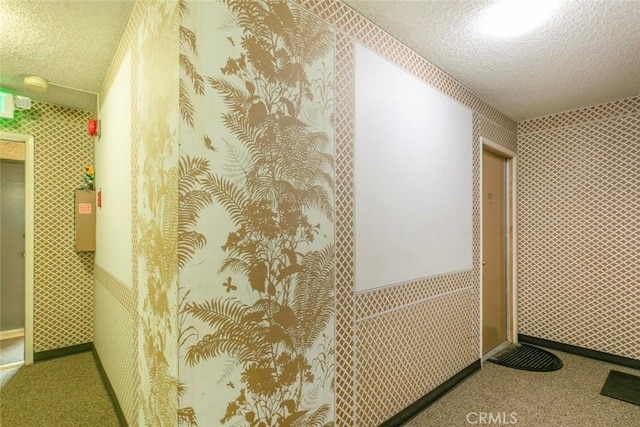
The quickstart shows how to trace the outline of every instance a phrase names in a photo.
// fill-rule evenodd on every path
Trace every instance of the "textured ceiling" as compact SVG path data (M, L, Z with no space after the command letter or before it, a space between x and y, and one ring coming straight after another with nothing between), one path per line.
M568 110L640 94L640 0L599 0L561 1L561 8L542 27L512 39L496 39L483 34L478 28L479 18L492 2L475 0L423 1L388 1L344 0L347 4L383 28L499 110L517 121Z
M494 39L478 31L478 19L492 2L484 0L449 0L445 1L417 0L344 0L347 4L382 27L505 114L517 120L531 118L640 94L640 0L565 0L557 13L541 28L511 39ZM93 109L95 96L84 92L98 92L133 5L133 0L0 0L0 86L36 99L83 109ZM45 94L26 90L22 84L22 76L40 75L54 84Z
M93 111L96 101L96 94L100 89L105 74L120 39L134 3L130 0L0 0L0 87L39 100ZM22 78L27 75L36 75L47 79L52 85L47 92L37 92L29 90L22 84Z

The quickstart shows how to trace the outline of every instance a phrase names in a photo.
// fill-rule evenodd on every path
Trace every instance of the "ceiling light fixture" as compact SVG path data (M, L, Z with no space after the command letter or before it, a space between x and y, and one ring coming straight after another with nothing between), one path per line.
M506 38L521 35L538 27L551 16L560 4L560 0L502 0L490 6L480 18L479 25L483 32L495 37Z
M24 85L31 89L38 91L46 91L49 85L48 81L41 77L35 76L26 76L23 80Z

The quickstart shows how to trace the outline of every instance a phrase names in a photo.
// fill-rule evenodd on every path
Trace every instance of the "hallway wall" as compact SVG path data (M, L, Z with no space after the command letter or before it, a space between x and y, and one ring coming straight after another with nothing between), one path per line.
M181 102L179 211L180 313L180 380L184 385L179 411L182 417L226 425L243 424L247 419L254 425L325 425L334 419L334 217L334 128L333 124L334 78L334 32L329 26L312 15L282 2L189 2L181 23ZM282 25L281 32L269 25Z
M511 150L516 150L516 124L478 98L474 94L375 25L340 2L300 0L307 9L336 28L336 250L336 420L339 425L369 426L379 424L403 409L479 358L479 287L480 283L479 234L479 207L480 137L484 137ZM355 293L353 220L357 210L353 203L353 168L357 161L353 156L353 40L364 44L473 111L473 247L472 270L412 280L369 292Z
M133 269L133 232L137 226L132 203L132 162L133 133L131 118L133 100L131 59L133 46L133 35L139 27L140 13L133 13L127 26L104 81L100 97L100 134L96 139L95 149L96 191L100 191L104 202L102 207L97 208L96 225L95 308L94 345L124 414L131 424L138 416L138 398L140 377L137 368L137 311Z
M327 268L335 268L334 323L308 353L305 347L300 360L312 360L309 379L294 400L286 402L293 410L299 407L346 426L378 425L479 359L479 231L480 136L515 152L517 125L424 59L339 1L302 0L289 4L294 19L283 8L265 12L257 1L254 9L231 2L219 2L215 14L210 3L191 2L182 22L183 83L181 138L181 162L193 161L181 201L185 210L183 237L190 243L180 275L181 301L180 379L188 385L181 399L182 412L229 424L243 416L258 417L249 403L276 389L286 393L290 384L268 369L274 365L261 359L252 364L250 345L243 354L233 339L256 330L255 346L263 345L261 327L273 328L266 343L286 342L288 334L295 333L297 314L275 321L274 313L287 312L280 291L286 272L297 287L314 285L297 277L296 263L326 244L334 248ZM473 268L469 271L411 280L368 292L355 292L354 279L354 89L353 70L354 40L364 44L473 111ZM322 133L329 138L322 150L336 162L332 170L326 171L336 184L328 187L333 215L329 221L308 205L302 211L320 225L317 240L272 265L292 266L266 281L259 257L245 258L247 249L278 237L282 212L269 210L278 204L270 198L279 191L256 165L267 167L266 157L287 172L287 157L277 157L278 151L260 151L274 140L279 142L288 126L304 126L297 138L309 131ZM308 76L313 95L288 104L294 90L282 83L284 95L270 92L283 79L279 72L289 78L293 88L303 87ZM295 48L276 53L277 61L266 60L274 52L263 50L284 33L292 34L300 53ZM335 388L335 399L322 387L320 364L331 366L328 377ZM312 31L321 44L322 60L303 62L307 58L319 59L304 31ZM262 237L239 225L254 214L257 221L248 227L265 227ZM300 55L290 74L285 73L290 51ZM198 204L187 198L188 190L210 192L211 196L199 194ZM255 382L258 374L275 381L264 383L264 390ZM244 205L245 196L248 201L271 200L263 205ZM264 123L268 116L284 123ZM273 133L266 131L262 140L258 129L273 129ZM278 305L259 308L275 299ZM329 121L323 121L323 112L329 112Z
M640 270L638 262L640 251L640 96L621 100L518 123L518 293L519 333L630 358L640 359L640 291Z
M96 186L103 191L103 207L98 209L95 297L96 305L95 346L129 426L176 426L178 393L177 372L177 239L178 74L178 9L176 1L136 2L101 89L101 123L103 127L100 139L96 146Z
M34 318L34 352L40 352L93 341L93 274L94 252L74 252L74 189L83 183L82 178L85 166L93 163L93 140L87 135L86 128L87 119L91 117L91 113L60 106L33 101L31 111L16 111L15 119L0 119L0 130L34 136L35 200Z

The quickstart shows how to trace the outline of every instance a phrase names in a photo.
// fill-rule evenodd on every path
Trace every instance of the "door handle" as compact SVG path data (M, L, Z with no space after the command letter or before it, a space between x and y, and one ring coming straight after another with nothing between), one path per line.
M485 260L482 260L482 264L483 266L487 263L486 262Z

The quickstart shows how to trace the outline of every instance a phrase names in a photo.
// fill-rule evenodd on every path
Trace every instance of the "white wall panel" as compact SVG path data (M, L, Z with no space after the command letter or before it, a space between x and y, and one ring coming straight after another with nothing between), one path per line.
M356 291L362 291L424 277L470 269L472 265L472 111L364 47L356 44L355 53L355 238Z
M100 113L100 135L96 142L95 164L96 178L96 192L102 190L102 208L97 208L96 229L96 263L111 273L128 286L132 286L132 233L131 164L131 62L129 52L123 60L106 97L102 103Z

